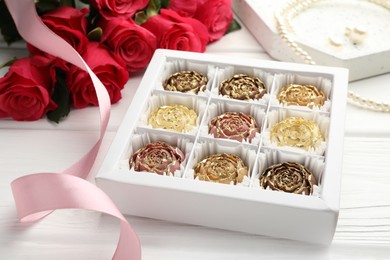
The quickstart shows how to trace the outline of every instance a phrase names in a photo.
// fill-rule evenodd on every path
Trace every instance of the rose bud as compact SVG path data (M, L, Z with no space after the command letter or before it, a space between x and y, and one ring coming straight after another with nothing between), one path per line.
M131 19L127 19L115 18L117 19L106 20L102 19L98 22L103 31L102 40L116 54L123 59L126 64L126 67L129 72L137 71L146 67L149 63L157 46L157 41L155 36L150 32L144 28L138 25Z
M103 16L106 20L119 18L126 19L134 15L137 11L141 10L147 6L149 2L148 0L128 0L124 1L112 0L90 0L89 2L92 7L98 10L99 15Z
M280 122L276 124L271 128L270 135L271 142L275 143L279 146L285 146L296 147L304 150L308 150L311 148L315 149L319 147L321 143L324 139L317 124L313 121L309 120L299 117L289 117Z
M225 34L233 20L232 1L230 0L210 0L206 1L199 1L197 11L194 16L194 18L200 21L207 27L209 34L210 38L210 42L213 42L219 39Z
M134 168L135 171L142 172L149 172L156 173L162 175L164 174L169 175L173 174L175 171L180 169L180 164L184 161L185 157L182 151L178 148L170 145L164 142L159 141L154 143L151 143L143 147L138 150L131 156L129 164L130 168Z
M238 99L240 100L259 99L267 92L263 83L259 78L255 77L251 77L246 74L236 74L230 78L225 80L220 84L219 88L220 94L229 98Z
M40 119L48 112L56 109L57 105L51 98L56 80L56 68L66 70L65 64L62 60L55 58L52 59L45 56L35 55L34 56L17 60L10 66L8 71L4 77L0 77L0 118L9 117L19 121L32 121Z
M319 107L324 104L326 98L324 93L316 88L315 86L311 85L288 84L284 87L278 95L277 97L280 103L287 105L304 106L311 108L315 106Z
M92 70L105 86L109 95L112 104L117 103L122 97L121 92L130 77L126 69L126 66L122 59L110 51L107 47L96 42L89 42L87 51L82 56L87 64L89 65ZM74 108L83 108L91 105L98 106L98 101L93 84L89 75L86 71L82 70L78 67L73 65L70 68L66 76L66 83L72 97Z
M194 178L198 177L199 180L213 182L228 184L232 182L235 184L240 183L243 181L244 176L248 176L248 167L244 163L241 158L236 155L232 154L223 153L219 154L212 155L204 159L198 163L194 167Z
M208 81L207 77L200 73L193 71L181 71L171 75L170 77L163 82L163 86L165 90L172 91L176 91L186 93L193 93L197 94L200 91L204 91L206 87Z
M87 49L88 40L87 35L87 20L86 16L90 11L86 8L79 9L67 6L62 6L54 9L44 14L41 18L43 23L48 27L56 34L62 38L72 46L78 53L83 54ZM51 55L44 53L37 48L29 44L26 45L31 53L36 54L51 56Z
M298 194L309 195L313 194L313 186L317 184L316 180L313 174L306 168L302 165L294 162L286 162L274 165L267 168L264 172L260 178L260 186L265 189L269 189L277 191L280 191Z
M199 5L200 5L201 0L187 1L189 0L170 0L168 6L167 10L168 9L172 10L176 12L182 16L191 17L193 17L195 14Z
M165 9L160 9L160 14L150 17L142 26L151 32L156 36L158 43L158 48L176 50L196 52L204 52L209 41L209 37L207 29L200 21L189 17L183 17L174 11Z
M168 9L175 11L182 16L192 17L200 21L207 28L210 42L213 42L219 39L225 34L233 20L232 1L230 0L195 0L191 1L185 0L171 0L168 5Z
M252 141L252 140L259 131L259 128L254 118L241 112L227 112L214 118L210 121L208 125L209 129L209 134L211 134L216 138L223 138L236 140L240 142L244 140Z

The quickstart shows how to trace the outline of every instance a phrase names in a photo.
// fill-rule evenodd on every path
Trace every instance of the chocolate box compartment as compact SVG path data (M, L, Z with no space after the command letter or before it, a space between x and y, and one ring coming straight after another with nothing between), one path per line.
M284 74L275 75L275 81L272 95L271 96L271 104L274 106L278 106L290 108L298 108L311 111L316 110L324 111L328 113L331 106L331 101L332 97L331 96L332 82L328 78L320 77L312 77L295 74L286 73ZM324 97L325 97L324 102L321 106L311 106L307 107L305 106L281 104L278 99L278 96L284 87L291 84L298 85L309 85L314 86L318 91L323 93Z
M164 90L163 84L172 74L177 73L183 71L194 71L201 74L207 78L207 83L205 88L203 91L199 91L197 94L189 92L184 92L185 94L190 95L208 96L210 93L211 87L217 70L216 69L215 65L209 63L206 67L203 62L196 62L189 60L185 60L182 59L178 60L170 60L165 63L163 71L159 76L156 81L155 90ZM178 93L184 93L179 91L172 91Z
M252 174L251 187L257 189L261 188L259 182L260 178L264 173L267 168L273 165L289 162L297 163L303 166L310 171L316 180L316 183L311 196L320 197L322 189L321 188L322 178L324 170L325 162L323 156L310 155L297 153L289 151L285 151L277 149L265 148L260 151L258 158L258 166ZM293 196L302 196L298 194Z
M134 153L139 149L145 146L150 143L161 141L166 143L181 150L185 156L183 161L179 170L175 171L171 176L179 177L183 176L184 170L188 161L188 158L193 148L195 138L184 134L170 133L163 133L160 131L156 131L152 129L137 128L132 135L131 142L127 144L127 148L123 154L121 158L120 164L118 166L120 170L128 170L126 174L144 174L142 173L136 172L132 169L130 169L129 160Z
M281 149L288 150L300 153L312 154L323 155L326 150L327 146L328 134L330 119L329 114L327 113L316 111L309 112L304 109L288 108L276 108L271 106L269 112L268 111L267 123L264 128L263 133L263 146L266 146ZM323 140L318 147L311 147L307 150L296 147L284 146L280 146L275 143L271 141L271 131L272 127L281 122L291 117L302 118L306 120L314 122L318 127L323 138ZM294 136L295 140L299 139L295 136Z
M273 85L274 79L274 74L266 70L259 68L252 68L254 67L239 65L241 66L224 66L220 65L217 72L215 76L215 83L211 91L214 98L218 98L239 101L245 103L251 102L261 104L266 104L269 102L270 94ZM220 90L220 86L225 80L229 80L233 77L238 75L246 75L250 78L255 78L260 79L261 83L263 83L264 88L265 92L260 98L256 99L251 99L247 100L235 99L222 94Z
M213 155L218 154L224 153L229 154L233 154L237 156L241 159L248 170L248 173L241 183L237 183L236 185L246 186L249 187L250 183L251 175L255 168L257 146L252 145L243 143L239 144L230 140L222 139L216 139L204 137L200 137L194 147L194 151L191 155L191 158L188 159L188 164L185 173L185 178L194 179L194 166L201 161L206 158ZM193 181L199 181L197 179Z
M168 50L157 50L134 97L132 102L96 176L96 184L110 196L122 213L171 221L277 237L328 245L332 241L338 218L343 149L344 121L347 89L348 73L346 69L250 59L234 59L221 56ZM181 178L162 176L155 174L132 174L131 170L120 169L119 165L132 141L132 135L137 127L138 118L143 112L154 87L164 71L165 62L173 60L188 60L195 63L202 63L206 66L213 65L218 69L228 66L241 67L253 67L274 75L286 73L328 78L332 82L330 116L327 145L327 151L324 158L325 163L321 177L321 190L320 197L277 192L249 187L206 182L185 178L185 173ZM199 131L195 136L194 147L202 138ZM257 152L256 157L260 156L263 143L256 146ZM258 169L257 158L252 170ZM266 114L271 109L267 103ZM152 129L158 136L159 130ZM214 79L213 88L217 84ZM190 159L194 151L190 152Z
M266 107L261 105L249 103L245 104L231 100L216 100L212 98L210 102L202 124L200 130L200 135L209 137L214 138L213 134L209 133L210 129L209 124L214 118L228 112L240 112L244 114L252 117L256 122L259 131L253 138L251 142L247 138L242 141L245 143L260 144L260 138L265 120Z
M196 112L197 117L196 120L196 125L186 131L180 132L181 133L196 135L199 128L208 103L208 99L202 96L198 96L179 93L168 91L154 91L149 97L146 107L142 111L139 117L138 126L154 129L159 129L163 131L176 132L173 130L161 128L153 128L149 123L149 119L152 113L153 112L158 109L162 106L173 105L181 105L186 107Z

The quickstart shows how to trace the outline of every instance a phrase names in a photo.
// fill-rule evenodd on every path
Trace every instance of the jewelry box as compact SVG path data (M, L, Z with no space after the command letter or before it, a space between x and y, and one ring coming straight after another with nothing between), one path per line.
M291 61L303 63L303 59L293 51L294 44L288 45L282 38L277 26L276 15L286 23L285 32L298 46L308 53L316 63L322 65L349 68L349 81L361 79L390 72L390 38L386 36L390 34L390 6L388 1L382 0L377 1L363 0L328 1L314 0L276 0L272 1L262 0L233 0L232 3L234 12L262 46L270 56L278 60L290 62Z
M333 238L338 218L343 149L344 122L348 76L348 72L345 68L326 67L242 58L238 59L215 55L157 49L147 69L129 108L96 176L96 184L110 196L123 214L139 216L250 233L322 244L329 244ZM287 161L303 165L311 171L318 183L311 195L296 194L265 189L260 186L259 181L266 168ZM317 123L323 137L322 147L318 149L304 150L272 144L269 138L273 126L287 117L300 117ZM180 149L185 156L179 168L170 174L159 174L139 171L135 171L130 161L135 152L149 143L159 141L165 142ZM200 180L194 172L195 165L208 156L222 153L233 154L241 158L247 169L247 174L242 181L229 184ZM207 125L215 115L233 111L250 114L257 122L259 130L251 141L216 138L208 133ZM173 103L188 107L196 112L197 116L195 126L187 132L176 132L165 129L151 127L148 120L155 109ZM288 106L278 102L277 95L283 85L288 83L305 84L316 84L321 92L325 93L327 100L321 107L310 107ZM239 100L228 98L219 94L219 86L224 80L238 74L244 74L261 79L267 93L257 100ZM164 90L163 83L170 75L180 71L197 71L208 77L207 85L197 93L185 93Z

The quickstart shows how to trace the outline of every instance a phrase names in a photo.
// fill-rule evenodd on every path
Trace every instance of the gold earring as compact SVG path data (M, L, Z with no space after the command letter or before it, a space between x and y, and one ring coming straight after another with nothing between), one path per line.
M357 26L353 27L349 26L346 26L344 35L347 36L354 45L358 45L362 44L365 39L365 38L367 35L367 30L362 26Z
M327 38L329 39L328 40L331 46L332 45L333 47L337 47L338 48L343 46L343 41L340 37L336 36L331 36Z

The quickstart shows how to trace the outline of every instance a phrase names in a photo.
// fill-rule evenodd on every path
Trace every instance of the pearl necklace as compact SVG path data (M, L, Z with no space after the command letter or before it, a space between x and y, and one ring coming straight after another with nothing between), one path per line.
M279 11L275 12L276 25L278 33L282 39L296 54L302 58L305 63L313 65L316 64L312 57L305 51L294 41L289 32L292 29L291 22L290 22L293 17L301 13L312 6L315 3L319 2L321 0L293 0L286 3ZM386 112L390 112L390 103L379 102L360 96L349 90L348 93L348 97L353 103L372 110ZM385 0L366 0L369 2L380 6L390 11L390 2Z

